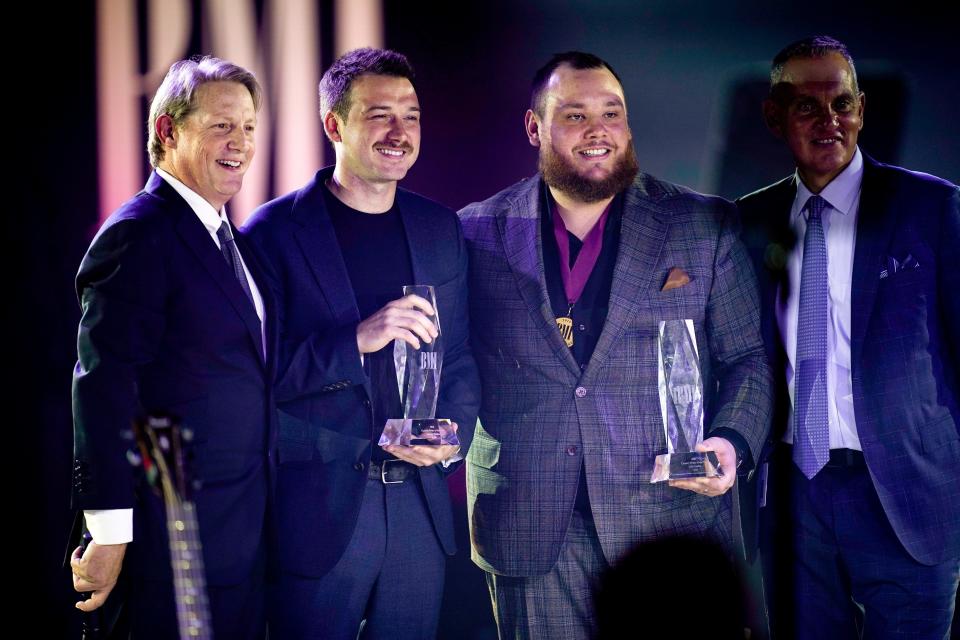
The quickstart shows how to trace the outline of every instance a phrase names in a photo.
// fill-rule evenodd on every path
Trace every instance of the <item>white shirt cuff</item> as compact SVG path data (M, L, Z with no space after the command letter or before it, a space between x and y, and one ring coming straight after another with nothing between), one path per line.
M119 544L131 542L133 538L133 509L84 510L84 516L87 528L95 542L99 545Z
M447 459L441 461L441 464L445 470L447 468L452 464L461 460L463 460L463 456L461 454L459 448L456 453L451 457Z

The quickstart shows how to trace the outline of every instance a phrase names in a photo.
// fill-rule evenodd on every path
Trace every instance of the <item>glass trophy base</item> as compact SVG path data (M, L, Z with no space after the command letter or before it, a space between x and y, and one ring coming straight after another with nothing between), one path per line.
M450 445L459 446L460 442L450 419L388 419L379 440L378 445L399 445L403 446L422 445Z
M655 462L655 467L650 482L655 483L668 480L672 480L704 477L709 478L723 476L715 451L705 452L685 452L657 455Z

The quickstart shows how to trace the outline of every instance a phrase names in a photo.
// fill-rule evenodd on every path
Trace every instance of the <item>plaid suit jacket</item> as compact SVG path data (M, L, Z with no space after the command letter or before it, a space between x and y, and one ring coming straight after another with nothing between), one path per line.
M460 212L469 254L471 338L482 381L481 423L467 459L468 508L474 561L485 570L503 575L526 576L547 573L557 560L574 505L581 465L585 466L591 507L605 557L613 563L637 543L668 535L706 536L726 541L731 534L730 493L717 499L649 482L655 456L667 451L657 390L657 337L659 320L690 319L694 321L706 396L705 431L724 426L741 433L756 458L768 430L771 404L769 372L760 335L756 285L746 253L737 238L734 206L720 198L705 196L640 173L625 195L622 228L606 322L590 362L582 372L559 334L546 292L539 226L540 176L530 178ZM660 291L672 267L685 269L691 283L665 292Z

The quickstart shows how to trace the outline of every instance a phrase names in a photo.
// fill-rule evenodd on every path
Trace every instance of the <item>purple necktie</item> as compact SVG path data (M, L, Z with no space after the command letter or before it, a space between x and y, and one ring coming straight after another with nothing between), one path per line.
M794 461L807 478L813 478L826 463L829 457L829 431L826 369L827 361L828 299L828 264L825 239L821 215L827 204L819 195L809 197L805 207L808 213L804 242L797 333L794 405L795 424L793 457Z

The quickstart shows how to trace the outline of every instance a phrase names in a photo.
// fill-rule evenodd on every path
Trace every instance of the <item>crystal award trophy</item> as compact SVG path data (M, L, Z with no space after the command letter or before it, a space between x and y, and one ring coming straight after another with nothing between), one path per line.
M651 479L653 483L673 479L718 476L722 474L715 452L697 452L694 447L703 441L703 389L693 320L663 320L659 324L658 348L659 374L659 395L668 452L656 457L654 470Z
M419 350L403 340L394 340L393 355L401 404L403 408L403 417L388 419L379 440L379 445L460 445L459 441L450 419L435 418L443 356L443 346L434 287L427 285L409 285L403 287L403 295L414 294L427 300L435 310L435 315L429 317L439 334L429 343L422 341Z

